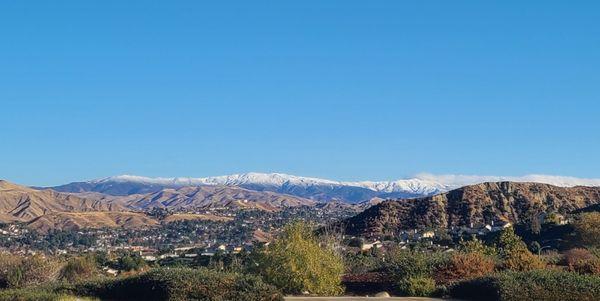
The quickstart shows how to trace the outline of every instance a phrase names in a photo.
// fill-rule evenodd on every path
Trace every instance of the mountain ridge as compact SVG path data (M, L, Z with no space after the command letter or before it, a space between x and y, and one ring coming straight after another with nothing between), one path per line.
M252 173L200 178L153 178L129 175L116 176L81 182L75 182L50 188L63 192L99 192L112 195L125 195L156 192L166 188L179 188L187 186L213 186L217 185L234 186L257 191L268 191L286 194L309 199L320 202L339 201L354 203L366 202L374 198L413 198L433 195L449 191L464 186L487 182L509 181L514 182L536 182L565 187L570 187L579 185L590 186L600 186L600 179L589 179L542 175L529 175L518 177L477 176L447 175L438 175L420 174L415 177L391 181L336 181L318 178L297 176L280 173Z
M345 229L346 233L354 235L383 235L397 232L401 230L435 228L449 228L489 223L496 221L506 221L514 223L524 222L533 217L542 214L554 213L565 214L583 208L600 203L600 187L577 186L573 187L560 187L543 183L519 182L487 182L466 186L436 195L408 200L388 200L374 206L340 223Z

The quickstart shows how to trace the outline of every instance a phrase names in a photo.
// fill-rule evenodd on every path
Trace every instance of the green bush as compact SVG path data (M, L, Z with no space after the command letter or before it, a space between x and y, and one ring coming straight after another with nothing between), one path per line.
M87 300L93 300L91 299L84 299L57 293L52 292L44 290L22 289L11 289L7 290L0 291L0 301L64 301Z
M161 268L152 270L138 275L114 279L104 279L80 283L73 285L68 285L56 290L58 292L82 296L91 296L111 300L168 300L172 301L187 300L220 301L233 300L264 301L275 301L282 300L282 295L273 287L266 284L258 277L240 274L219 272L205 269L176 268L172 269Z
M511 227L503 230L498 238L498 242L499 254L502 260L502 266L504 269L518 271L526 271L538 269L542 269L545 267L545 263L540 258L529 251L526 245L520 237L516 235L513 228Z
M118 265L119 269L125 271L137 271L141 270L147 266L146 262L145 261L141 256L137 255L123 255L125 256L119 258Z
M436 290L436 284L435 280L429 277L419 276L414 276L402 280L399 284L399 289L405 294L409 296L424 297L428 297L433 295Z
M551 301L589 301L600 300L600 277L587 275L580 275L576 273L554 270L536 270L532 271L524 272L507 271L489 276L461 282L451 287L449 292L452 297L468 300L473 300L524 301L528 300Z
M388 260L384 263L383 271L390 276L397 285L398 293L403 295L414 296L430 296L436 289L436 283L433 277L434 272L447 261L447 255L439 253L428 253L416 251L402 250L391 251Z
M447 259L446 255L439 253L428 253L416 251L402 250L391 251L384 265L383 270L396 280L400 281L407 278L415 276L432 276L433 271L443 264Z
M258 266L256 270L267 282L273 284L285 293L296 294L307 292L316 295L338 295L344 292L341 283L341 277L344 272L344 266L343 259L334 251L332 247L318 241L309 227L302 223L293 223L286 226L281 237L263 251L255 253Z
M60 273L60 279L65 280L69 282L75 282L88 279L94 276L97 272L96 259L87 255L86 257L77 257L69 259L66 265L62 269Z

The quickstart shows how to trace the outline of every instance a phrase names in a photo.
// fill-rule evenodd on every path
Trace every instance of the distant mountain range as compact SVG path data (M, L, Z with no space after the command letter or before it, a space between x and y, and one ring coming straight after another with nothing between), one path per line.
M178 188L165 188L152 193L117 196L94 192L82 192L74 193L60 192L50 189L35 189L0 180L0 223L20 222L28 224L31 228L41 231L47 231L51 229L72 229L110 227L132 228L157 226L161 223L179 220L200 219L223 220L212 215L188 213L212 208L237 209L255 209L267 211L273 211L288 207L316 205L314 201L294 196L265 191L255 191L233 186L214 185L210 186L189 186ZM167 220L160 221L142 212L154 208L167 208L173 211L184 212L169 216Z
M311 206L332 211L352 210L358 212L365 211L344 222L349 233L381 233L396 229L449 227L500 220L520 222L534 209L540 212L569 212L600 203L600 187L600 180L542 176L529 176L509 179L551 182L558 185L526 182L478 182L492 177L454 176L434 176L422 175L416 178L395 181L365 182L343 182L278 174L249 173L237 175L203 178L149 178L134 176L118 176L82 182L78 182L50 188L34 188L22 186L0 180L0 223L23 222L37 230L113 227L131 228L156 226L169 221L189 219L220 219L212 215L203 215L196 212L215 208L227 210L252 209L274 211L297 206ZM168 220L159 220L143 213L154 208L166 208L178 212ZM462 186L471 181L479 184Z
M350 203L366 202L374 198L413 198L433 195L468 185L486 182L496 182L503 181L544 183L563 187L582 186L600 186L600 179L583 179L579 178L539 175L531 175L518 177L477 176L445 175L441 176L422 174L412 178L393 181L379 181L345 182L275 173L247 173L224 176L197 178L154 178L126 175L117 176L81 182L76 182L50 188L62 192L97 192L117 196L152 193L168 188L178 189L184 187L197 186L234 186L256 191L267 191L295 196L320 202L339 201Z
M567 188L538 183L489 182L459 188L448 192L421 198L386 201L371 207L357 215L341 222L347 234L358 235L380 235L393 234L400 230L419 229L434 229L489 224L495 221L503 221L515 223L524 222L543 214L554 213L564 214L574 212L600 204L600 187L590 187L580 186Z

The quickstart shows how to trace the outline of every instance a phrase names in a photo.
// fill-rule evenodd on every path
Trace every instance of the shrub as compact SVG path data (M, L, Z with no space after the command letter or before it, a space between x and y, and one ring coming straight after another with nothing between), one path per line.
M390 252L388 260L384 265L383 270L389 274L393 278L400 282L403 279L415 276L423 276L430 277L436 268L444 263L446 259L440 253L428 253L415 251L401 250L396 250L391 252Z
M0 291L0 301L58 301L93 300L91 299L84 299L57 293L40 289L32 290L34 289L10 289L6 290Z
M436 271L435 276L436 280L440 283L446 284L453 283L458 281L480 277L493 273L495 266L495 262L481 253L457 253L452 256L445 264Z
M356 254L349 254L344 257L344 261L345 269L346 273L356 274L360 274L364 273L373 272L381 268L383 263L381 258L375 256L360 253Z
M515 234L514 230L512 227L504 229L498 238L499 255L503 261L502 267L505 269L517 271L526 271L544 268L546 264L539 258L530 252L525 244L520 237Z
M600 246L600 212L591 212L587 213L582 213L576 220L573 224L575 231L579 237L582 243L589 246Z
M264 251L257 254L258 272L267 282L274 285L286 293L299 294L306 291L316 295L338 295L342 293L341 276L344 271L343 259L336 254L332 248L320 245L309 227L301 223L294 223L285 227L283 235Z
M397 284L393 282L387 274L379 272L368 272L370 273L352 274L345 274L342 278L342 282L346 289L346 294L367 295L372 295L383 291L390 292L397 289Z
M600 300L600 277L585 275L581 275L574 273L556 270L536 270L524 272L507 271L490 276L464 281L456 284L450 288L449 293L452 297L470 300L525 301L531 300L552 301L587 301Z
M91 278L97 273L96 260L92 257L85 256L87 257L81 257L71 258L67 263L62 269L60 274L60 278L69 282L74 282Z
M203 269L175 268L171 269L159 268L138 275L114 279L103 279L75 284L56 289L57 292L85 296L91 296L111 300L167 300L171 301L188 300L218 301L237 300L260 301L276 301L283 300L282 295L273 287L266 284L258 277L240 274L219 272L202 268Z
M5 253L0 253L0 288L7 288L11 286L15 281L11 279L14 275L13 274L15 270L17 270L21 263L21 258Z
M6 255L2 255L0 258L0 285L5 288L20 288L38 285L51 282L57 279L61 266L60 262L53 259L36 255L28 257L21 257Z
M562 263L570 269L573 269L574 266L579 264L583 262L589 261L596 258L591 252L585 249L579 248L575 248L567 251L563 254L563 258Z
M516 271L527 271L539 269L543 269L545 267L545 263L539 258L535 255L528 251L516 251L511 253L503 260L503 267L506 269Z
M580 261L575 264L572 269L574 271L581 274L588 274L600 276L600 259L596 258L586 261Z
M498 255L495 247L485 245L481 240L476 237L473 237L469 240L461 240L459 243L459 249L466 253L477 253L488 256L492 257L496 257Z
M145 261L141 256L137 255L125 255L121 257L120 257L118 262L118 266L120 270L127 271L137 271L141 270L147 266L146 262Z
M560 254L556 251L554 250L550 250L552 251L547 251L543 253L540 257L541 260L547 265L558 265L562 262L563 258L562 254Z
M420 276L414 276L402 280L399 284L400 291L409 296L423 297L427 297L432 296L436 289L436 284L435 280L430 277Z

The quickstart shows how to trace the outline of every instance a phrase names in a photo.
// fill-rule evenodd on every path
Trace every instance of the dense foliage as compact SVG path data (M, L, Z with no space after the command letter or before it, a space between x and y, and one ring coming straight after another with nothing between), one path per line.
M600 212L586 212L588 213L583 213L578 217L574 223L575 230L579 237L582 243L591 246L600 246Z
M265 301L272 301L283 300L281 295L275 287L265 284L259 277L232 273L226 273L205 269L173 268L175 269L154 269L141 274L122 278L83 282L72 286L63 287L60 291L74 295L91 296L103 299L118 300L167 300L171 301L186 300L221 301L232 300Z
M522 272L508 271L489 276L461 282L451 288L450 293L452 297L470 300L492 301L496 300L500 301L526 301L530 300L551 301L589 301L600 300L600 277L579 274L555 270L534 270L536 271Z
M338 295L344 292L341 284L341 277L344 271L343 259L333 250L332 246L325 244L320 244L313 234L312 229L301 223L293 223L285 227L281 237L262 252L257 255L258 273L263 276L266 281L276 286L286 293L295 294L307 293L318 295Z

